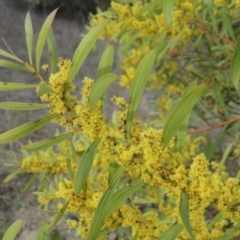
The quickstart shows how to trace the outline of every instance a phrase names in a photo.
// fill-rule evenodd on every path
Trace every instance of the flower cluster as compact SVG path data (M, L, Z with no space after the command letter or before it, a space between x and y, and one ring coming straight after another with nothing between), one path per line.
M92 219L97 206L102 196L106 186L100 186L104 185L102 181L105 178L101 175L97 177L101 180L101 184L102 185L98 185L98 191L91 186L93 184L89 179L88 185L88 189L85 197L84 193L82 193L78 196L74 194L73 182L66 179L62 180L64 181L59 182L57 191L55 192L57 199L63 199L67 201L71 200L70 201L66 213L70 213L80 217L78 222L71 220L67 220L67 224L70 228L74 228L78 231L76 232L83 237L87 236ZM58 206L59 210L64 206L60 203Z
M102 111L103 101L99 100L94 107L90 107L90 96L94 80L87 77L83 79L80 100L74 94L75 87L74 82L69 82L68 77L72 62L59 57L56 72L51 72L48 65L43 65L43 70L50 72L49 83L42 82L39 89L41 101L48 102L49 112L58 114L54 121L66 129L75 132L71 142L65 141L45 151L41 151L24 157L20 167L23 172L54 175L54 183L40 188L43 192L37 197L41 206L55 206L59 212L68 201L66 214L72 214L76 217L75 221L69 218L66 222L69 228L74 229L81 238L87 237L98 206L102 197L111 187L111 181L115 170L127 164L123 175L124 181L120 181L114 191L130 185L137 179L145 185L106 217L101 232L117 231L123 227L130 236L142 240L157 240L161 234L173 224L177 223L184 224L179 211L180 198L182 191L186 194L189 204L189 219L195 240L212 240L225 236L226 231L240 222L240 206L239 202L240 186L239 178L235 178L212 156L211 163L201 149L206 139L202 136L194 139L188 135L181 153L176 150L177 138L173 137L167 147L163 148L163 130L143 122L135 117L131 124L131 131L128 139L126 127L129 103L122 97L113 96L111 100L117 108L111 121L108 124ZM161 121L165 121L189 82L197 78L206 83L212 91L205 95L201 105L194 111L207 123L204 106L208 106L207 110L214 108L213 117L228 115L228 107L221 102L224 97L229 98L233 91L232 87L223 81L226 73L219 74L219 69L227 69L225 58L229 59L236 33L226 30L226 26L218 21L222 14L230 20L237 16L240 1L214 0L212 4L207 4L207 1L197 0L176 1L171 22L167 23L162 7L158 0L137 1L132 4L119 4L113 1L107 15L112 15L109 23L102 33L102 37L109 39L117 39L121 41L123 52L121 65L123 73L120 77L120 85L130 87L141 58L153 48L159 48L155 66L148 79L148 90L162 90L162 94L155 101L161 115ZM93 155L93 162L83 189L77 195L74 182L78 177L77 166L81 167L80 156L87 156L89 147L96 139L100 140L96 151ZM91 26L104 19L106 14L102 13L91 17L90 22ZM184 228L176 240L189 240L188 232ZM238 145L232 153L238 155L240 151ZM206 24L207 18L211 18L211 27ZM240 235L240 230L236 229L233 236ZM104 235L99 240L107 239ZM210 68L202 67L211 64ZM240 100L236 96L236 103ZM198 42L203 42L204 47ZM209 75L215 80L209 79Z
M65 151L66 153L67 149L68 148L62 148L65 149L64 152L60 152L60 151L57 153L49 149L47 151L39 153L34 153L24 158L23 159L21 163L21 169L27 172L34 173L39 173L43 172L47 174L54 174L67 173L68 171L66 157ZM76 162L71 159L71 165L73 170L76 171Z
M58 203L59 211L63 206L63 201L69 203L66 213L74 214L78 220L67 220L67 225L72 228L82 237L87 236L97 207L103 194L107 190L110 176L106 170L113 159L119 167L128 162L125 175L126 179L142 179L146 184L144 196L137 193L113 212L105 222L102 230L116 231L119 227L130 228L133 237L138 233L138 238L143 240L156 239L167 229L170 223L181 222L181 218L178 209L180 193L184 190L188 196L190 207L190 220L194 235L196 239L213 239L223 236L229 224L236 225L240 220L238 198L240 191L239 181L229 176L223 167L215 162L209 163L204 154L200 153L199 146L205 140L201 137L193 140L188 136L182 152L176 152L174 137L164 150L161 145L162 139L162 130L152 128L137 119L133 120L130 141L126 139L126 121L128 104L123 98L114 96L111 101L120 108L116 113L115 124L105 124L101 109L102 104L100 100L94 110L88 108L89 95L94 81L86 77L83 82L81 101L76 104L72 111L77 117L77 123L81 125L81 132L87 142L102 138L93 163L91 173L88 178L87 191L76 195L74 191L73 181L65 177L58 180L57 187L38 199L42 205L52 202ZM61 154L57 155L50 152L45 152L40 155L35 154L23 160L22 168L29 172L68 173L65 156ZM221 219L210 227L207 222L213 220L208 215L213 211L217 214L221 214ZM154 204L154 211L148 211L147 206L141 205L141 199L148 203ZM75 144L77 151L85 151L88 145L79 143ZM184 229L177 239L189 240L188 234ZM72 158L72 173L76 172L76 161ZM50 110L58 108L52 100L49 106ZM69 121L71 129L78 124L74 121ZM161 223L162 218L168 218L167 223ZM63 87L58 94L63 94ZM239 230L234 234L240 234Z
M75 87L73 83L70 84L66 90L67 83L66 83L69 70L71 63L69 60L64 60L61 58L59 58L58 65L59 71L54 74L50 73L49 83L48 87L53 91L46 93L41 96L41 100L49 102L49 111L52 113L56 113L60 115L55 119L55 121L68 129L72 129L76 133L83 133L87 137L91 139L95 139L101 136L106 131L106 127L104 121L104 117L101 111L102 107L102 101L100 100L96 105L94 109L91 109L88 104L90 89L93 84L93 80L89 78L85 78L83 81L84 86L81 91L82 97L81 101L77 101L76 97L71 93L74 91ZM45 64L42 68L46 69Z
M119 4L113 1L111 2L111 6L107 12L106 17L112 16L109 23L102 33L102 37L109 40L114 40L120 43L121 55L121 61L120 66L123 73L121 76L120 85L129 88L141 57L154 47L159 49L159 56L156 61L155 68L148 78L148 83L147 88L150 90L161 90L162 93L160 98L156 98L155 104L159 111L157 115L164 122L172 108L168 105L173 105L188 84L193 81L198 80L207 83L213 91L210 97L215 98L214 86L213 81L217 83L223 90L224 99L231 95L231 99L237 99L236 92L231 90L231 86L225 80L228 76L229 65L226 63L231 61L232 53L237 38L239 34L238 30L233 25L239 21L238 13L240 5L238 0L214 0L212 3L200 0L175 1L171 23L167 24L162 8L162 4L155 0L149 1L138 1L131 5L125 4ZM214 101L210 108L215 110L216 118L223 118L224 110L218 101ZM101 22L105 17L105 13L98 9L99 14L90 16L90 26L94 26L97 22ZM232 107L229 100L226 104L229 111ZM203 105L208 106L208 100L206 97ZM231 27L227 22L233 22ZM202 110L205 114L206 110Z

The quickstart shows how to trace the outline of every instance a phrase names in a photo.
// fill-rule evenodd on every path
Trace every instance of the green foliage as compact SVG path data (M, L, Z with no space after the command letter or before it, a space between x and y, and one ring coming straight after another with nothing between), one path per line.
M47 40L49 53L50 59L51 69L52 73L56 73L57 69L57 52L55 40L54 41L54 36L52 28L51 28L49 33L48 36Z
M78 165L75 178L74 185L75 193L78 194L80 193L86 183L89 173L91 166L96 154L98 145L101 140L102 139L96 139L83 154L78 162Z
M36 67L38 73L39 71L40 65L40 61L42 54L43 49L49 33L51 25L57 11L57 9L56 9L49 15L43 24L41 30L40 30L36 46ZM26 35L26 37L27 43L31 41L32 40L32 36L30 35ZM29 54L31 53L31 49L28 48L28 52ZM32 44L26 45L28 46L32 46Z
M79 70L90 51L93 47L102 31L107 24L108 22L108 20L106 20L96 26L84 37L79 45L76 50L72 60L72 64L69 71L66 84L65 91L69 90L68 89L69 84L72 82L76 74Z
M33 29L31 20L30 13L28 12L25 19L25 30L26 40L28 55L30 64L32 64L32 51L33 35Z
M71 61L58 58L52 25L57 9L48 16L41 29L37 40L35 57L33 54L33 31L30 13L27 13L25 21L26 43L29 62L25 62L12 54L0 49L0 66L33 73L38 80L39 84L24 84L0 82L0 91L8 91L35 88L42 103L0 102L0 108L14 110L33 110L48 108L49 115L0 134L0 144L5 144L27 136L52 121L66 128L67 133L57 133L55 137L27 145L22 147L23 158L15 170L5 179L5 183L20 174L28 172L32 174L24 190L26 191L37 182L41 182L33 194L37 195L40 206L46 210L50 206L54 208L55 216L50 223L41 222L36 239L60 239L59 233L52 237L49 230L61 221L64 215L68 213L74 214L78 221L67 219L67 227L75 229L81 238L90 240L104 239L110 231L118 232L119 238L148 239L229 239L240 235L239 170L233 171L226 166L231 160L238 164L240 151L239 140L239 117L233 117L239 105L239 94L234 88L238 89L239 79L239 42L235 43L238 30L234 29L233 17L238 5L222 5L215 1L187 1L183 3L179 1L113 1L110 9L91 17L90 22L92 27L79 44ZM123 73L120 77L112 72L114 50L112 45L108 45L100 60L99 66L96 70L97 80L84 78L81 92L82 98L78 100L74 94L74 79L92 48L101 36L118 42L123 56L121 65ZM110 85L119 78L121 85L130 88L129 99L113 96L112 101L120 110L116 111L110 121L106 122L102 110L105 95ZM143 121L135 115L145 87L162 93L153 102L158 107L155 121ZM49 61L50 67L45 64L42 69L49 72L49 79L43 79L41 71L40 62L46 41L50 52ZM4 236L4 240L14 239L22 226L22 220L18 220L9 227ZM213 141L207 132L216 127L223 127ZM222 150L219 146L223 140L227 141L226 149ZM198 132L205 133L203 137L195 136ZM205 128L195 129L204 124ZM226 81L230 70L230 80Z
M187 129L189 121L190 115L190 111L185 117L181 118L182 123L181 123L177 132L176 133L176 151L181 152L183 150L184 144L186 137ZM197 87L197 82L194 82L190 84L189 85L186 89L182 95L181 100L185 96L191 91L195 88Z
M0 134L0 144L7 143L24 137L32 133L41 128L48 123L58 115L56 114L52 114L44 117L23 125L10 130L2 134Z
M183 225L182 225L178 223L176 224L174 224L167 229L158 239L159 240L164 240L166 239L171 240L175 240L180 233L183 229Z
M180 200L179 209L180 215L184 226L192 240L194 240L195 239L193 235L192 228L190 224L189 210L189 203L187 194L183 191L182 191L180 196Z
M179 128L184 120L186 119L186 116L189 116L191 110L198 100L203 94L206 90L206 85L200 85L191 91L182 98L177 106L174 108L166 122L163 132L163 147L165 148L168 144Z
M112 69L113 62L114 56L114 50L113 46L108 46L105 50L103 54L99 63L97 78L98 79L104 75L108 73L111 73Z
M16 83L4 82L0 82L0 91L8 91L17 90L31 88L35 88L39 85L35 84L26 84Z
M128 164L125 164L119 169L113 177L110 183L108 188L101 199L99 203L93 218L89 232L88 239L89 240L93 239L97 239L103 224L107 217L111 214L114 209L110 207L112 205L113 197L116 186L118 183L124 171Z
M42 150L46 148L49 148L58 144L68 139L73 136L73 132L68 132L70 133L63 134L59 136L54 137L49 139L43 140L42 141L27 145L25 145L22 149L29 151L37 151Z
M0 103L0 109L18 110L37 110L41 109L48 108L48 105L46 104L35 104L27 103L11 102L3 102L5 103Z
M131 87L130 97L129 104L127 112L127 118L126 127L128 141L130 139L131 129L133 119L142 95L143 91L145 87L147 78L150 72L155 60L156 56L156 50L151 50L150 52L146 54L139 64L133 79Z
M232 60L230 72L230 77L232 82L237 90L239 89L238 84L239 86L239 76L240 72L239 67L240 54L239 56L240 46L240 41L239 38L233 55Z
M170 24L172 16L172 13L174 9L174 0L170 0L166 1L167 0L163 0L163 10L167 23Z
M47 223L43 222L42 222L38 225L40 225L38 229L37 239L35 240L48 240L52 239L50 237L49 231L46 231Z
M112 201L109 207L108 215L107 213L105 217L107 219L114 211L116 209L122 204L138 190L144 185L144 182L142 180L138 179L131 183L131 185L120 189L113 194Z
M14 240L16 237L22 226L23 222L23 220L18 220L16 221L10 226L9 227L5 233L2 239L3 240Z
M100 77L94 84L91 90L90 95L90 102L89 100L90 105L92 108L95 107L96 103L103 97L106 91L109 87L118 77L116 74L109 73Z
M45 229L44 232L45 232L50 229L54 227L62 218L67 209L67 208L69 204L69 200L68 202L66 202L62 208L57 214L54 218Z

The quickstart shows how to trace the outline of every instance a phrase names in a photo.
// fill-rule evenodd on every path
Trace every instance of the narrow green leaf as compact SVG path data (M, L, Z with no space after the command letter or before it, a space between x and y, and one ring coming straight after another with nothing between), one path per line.
M46 163L56 163L56 161L55 157L44 157L46 156L42 157L42 161Z
M45 229L45 231L46 231L52 228L53 227L60 221L66 210L70 201L70 200L67 202L66 202L62 209L61 209L55 217L51 222Z
M113 193L114 195L115 188L120 179L120 178L128 164L127 162L126 164L121 167L114 176L111 182L110 183L109 187L104 194L101 199L95 212L94 217L92 221L87 239L88 240L90 240L97 239L105 219L106 219L106 213L112 201Z
M45 125L57 116L57 114L52 114L44 117L23 125L10 130L4 133L0 134L0 144L8 143L24 137L34 132L39 129Z
M13 102L0 102L0 109L17 110L36 110L48 108L48 104L29 103Z
M131 183L131 185L123 188L119 190L113 194L112 201L108 209L107 210L105 220L122 204L134 193L145 184L144 183L141 179L138 179Z
M94 141L84 153L81 157L80 161L79 161L77 169L76 174L74 185L75 193L78 195L82 189L87 179L92 163L97 152L97 148L99 143L100 143L101 139L98 139Z
M1 55L8 58L15 60L22 63L23 61L14 55L7 52L1 49L0 50L0 55Z
M36 174L33 174L26 185L23 190L23 192L25 192L29 190L33 184L36 178Z
M128 40L124 42L123 40L124 43L121 47L121 52L129 51L128 50L132 45L133 47L133 43L137 41L136 40L139 38L139 34L140 33L136 32L135 33L130 35L130 38L129 37L129 35L125 35L127 38L128 36Z
M148 77L155 60L157 51L154 49L148 52L143 58L137 68L136 71L135 75L132 82L130 96L130 100L127 112L127 120L126 124L127 136L128 140L130 137L131 127L134 115L136 111L142 95L145 86L147 81L147 77Z
M218 52L220 51L224 52L222 51L232 51L232 47L229 46L215 45L211 47L211 52L214 51ZM221 66L222 64L220 63L225 63L223 62L227 60L225 59L223 59L223 60L219 62L216 66L222 67Z
M231 152L234 145L234 143L229 144L228 146L224 152L222 158L220 162L220 165L224 166L225 163L228 157Z
M209 121L208 120L205 116L203 111L196 105L193 107L193 111L196 115L198 117L202 120L208 125L209 125Z
M214 218L210 220L212 221L207 225L209 226L207 226L210 231L214 225L219 221L223 219L222 218L221 212L218 212L216 216L212 217Z
M214 89L217 101L222 108L226 117L229 119L231 119L231 117L227 108L225 100L223 95L220 89L219 83L215 82L214 85Z
M202 84L197 87L184 96L178 104L173 110L170 115L164 127L163 132L163 148L165 148L168 144L171 139L179 128L183 121L190 112L193 107L205 91L207 87L206 85Z
M23 65L21 65L17 63L12 62L7 60L4 60L0 59L0 67L8 68L17 70L31 72L30 70Z
M188 127L189 120L190 114L188 114L184 119L181 124L177 132L176 133L176 139L175 148L177 152L182 152L182 148L183 149L186 136L186 134Z
M239 37L235 48L234 51L231 63L230 70L230 79L232 83L238 91L239 89L239 83L240 67L240 37Z
M134 2L133 0L114 0L114 2L121 4L126 4Z
M116 12L114 10L110 10L108 11L100 12L96 14L93 15L96 17L98 17L103 16L107 18L116 18Z
M38 90L38 95L39 97L47 93L50 93L55 92L47 85L44 84L40 86Z
M53 32L53 29L51 28L49 33L48 36L47 40L49 55L51 67L51 71L52 73L56 73L57 71L57 52L56 45Z
M145 12L148 12L150 15L153 11L154 13L154 11L159 4L159 2L151 1L152 2L148 2L148 4L144 4L141 9L136 16L138 18L142 16Z
M168 229L161 234L161 236L159 236L158 240L175 240L181 232L183 230L184 226L178 223L174 223L176 224L171 225Z
M100 238L107 235L110 231L111 232L112 231L108 228L103 230L99 233L98 238ZM118 232L118 238L120 235L118 230ZM121 230L120 229L120 231L121 231ZM122 239L122 238L121 237L121 239Z
M163 12L167 23L170 24L172 17L172 15L174 7L174 2L176 1L172 0L163 0Z
M25 173L25 170L21 169L17 169L17 170L13 172L6 177L3 182L5 183L11 180L15 177L20 174Z
M183 148L186 136L190 114L188 114L184 119L178 130L176 134L177 140L176 138L175 148L177 152L181 152ZM192 83L185 89L185 90L181 98L183 98L185 96L195 88L197 87L197 83L196 81Z
M138 240L138 231L137 231L133 239L134 240Z
M240 129L240 120L235 122L234 122L230 124L227 126L226 131L231 131L229 132L233 131L238 132Z
M0 82L0 91L7 91L18 90L32 88L37 88L38 86L38 84L28 84L16 83L4 82Z
M39 174L39 180L40 184L37 189L37 190L41 192L45 190L43 189L45 189L48 182L48 181L44 172L43 172ZM22 151L22 152L26 152L27 154L27 151L23 150Z
M112 73L109 73L99 78L93 85L90 91L89 102L91 108L95 108L94 107L98 101L99 101L106 91L107 89L118 77L117 75Z
M60 235L60 233L58 232L56 233L55 233L51 240L61 240Z
M203 34L202 32L201 35L200 33L193 44L194 47L199 51L200 51L200 47L201 47L203 40L202 42Z
M222 18L223 28L224 28L226 33L225 36L228 37L230 36L235 43L236 41L236 39L235 34L233 28L232 21L229 14L227 7L224 5L222 8Z
M175 46L179 41L180 37L183 35L184 31L183 30L179 32L177 36L173 37L168 43L167 45L165 44L166 40L166 37L164 38L160 44L160 46L158 48L157 58L156 58L158 62L161 59L169 49L173 49Z
M110 73L112 70L113 61L114 57L114 49L112 45L106 48L103 54L99 63L98 70L97 79L98 79L106 74Z
M210 138L209 136L209 140L207 144L206 144L207 146L205 154L206 154L206 158L209 160L211 160L214 154L214 153L219 145L221 141L225 135L225 132L227 128L226 126L225 128L223 128L221 132L218 133L217 137L215 136L214 142L211 142Z
M116 173L113 177L110 183L110 187L111 187L115 188L118 183L119 180L125 169L129 164L129 162L126 163L120 167Z
M110 40L118 39L116 40L121 41L124 36L125 36L128 25L126 25L119 31L115 33L117 34L114 34Z
M197 81L193 81L195 82L190 83L184 91L181 97L181 99L193 90L197 87Z
M116 161L114 160L110 160L109 167L109 182L110 182L117 171L119 167Z
M87 191L88 185L87 181L86 181L83 187L83 193L85 199L87 196Z
M181 193L179 206L179 210L180 216L184 226L192 240L194 240L195 239L192 232L192 228L190 224L189 211L189 205L188 198L185 192L183 190Z
M208 12L209 16L211 20L211 26L216 33L218 30L218 21L215 14L211 14L214 12L214 6L215 8L214 3L213 1L208 1L208 7L209 5Z
M38 227L37 239L35 240L51 240L49 231L45 231L46 227L47 227L47 223L46 223L42 221L40 224L39 229Z
M73 80L76 74L82 65L85 59L97 40L105 26L106 26L109 20L104 20L89 31L84 38L83 38L75 52L74 56L73 57L71 66L69 72L67 80L66 87L65 91L67 91L69 85Z
M33 35L33 30L31 18L29 11L26 15L25 20L25 28L26 42L28 54L29 59L31 66L32 64L32 51Z
M75 157L77 153L80 153L78 152L77 152L75 148L74 143L76 143L76 135L73 135L75 136L71 139L70 143L71 155L73 157ZM85 151L81 151L82 153Z
M239 238L240 236L238 236L238 238L235 238L231 239L231 237L235 232L239 231L240 226L240 222L238 223L234 226L228 230L226 232L224 237L220 237L215 239L218 240L238 240Z
M10 225L8 229L6 231L2 239L3 240L15 240L17 235L19 232L22 226L23 222L24 221L20 219L20 220L15 221L14 223Z
M39 71L40 65L40 61L42 54L45 43L51 26L56 13L58 9L56 9L49 15L43 24L38 37L36 47L36 66L38 73Z
M72 166L71 161L70 150L68 147L66 159L68 172L69 177L70 181L73 181L74 180L73 175Z
M72 132L68 132L70 133L66 133L59 136L57 136L44 140L38 142L23 146L22 149L29 151L37 151L52 147L64 141L73 136L74 133Z

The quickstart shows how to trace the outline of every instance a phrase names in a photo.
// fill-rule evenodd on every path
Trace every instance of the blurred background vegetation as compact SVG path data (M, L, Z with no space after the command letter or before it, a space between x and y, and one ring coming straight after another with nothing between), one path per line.
M59 7L60 7L58 11L58 17L62 17L68 19L75 19L80 20L85 22L88 18L89 13L91 13L95 14L96 12L97 7L99 7L104 10L108 8L110 4L110 0L0 0L0 3L9 3L14 5L18 8L32 8L36 10L37 11L42 12L46 14L50 12Z

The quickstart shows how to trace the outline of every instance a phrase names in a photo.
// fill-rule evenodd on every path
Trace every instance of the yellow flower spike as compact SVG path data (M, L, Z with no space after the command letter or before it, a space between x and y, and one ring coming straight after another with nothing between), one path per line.
M49 65L48 64L44 64L42 67L43 70L45 71L49 71Z
M44 152L40 156L34 154L24 158L21 164L22 172L35 172L60 175L56 180L57 190L52 188L54 199L42 195L37 198L41 204L48 204L50 200L62 202L70 201L66 212L79 216L78 221L68 220L68 227L76 229L83 239L88 236L93 217L101 199L108 186L109 181L106 169L109 167L109 161L113 161L121 165L130 160L124 177L137 178L148 186L136 196L117 208L105 222L101 231L107 228L113 231L122 226L131 228L132 237L147 240L157 239L166 230L171 230L172 222L180 222L180 216L175 202L183 188L188 196L190 211L189 219L195 239L214 239L223 237L229 226L234 226L240 221L239 200L240 189L237 180L228 176L226 168L215 162L209 163L205 156L200 153L201 139L194 139L188 135L184 149L179 154L174 151L176 143L172 137L164 150L159 144L164 140L162 130L153 129L137 120L132 121L131 139L126 145L126 109L129 105L122 97L113 97L112 102L120 108L111 124L106 125L102 111L103 101L96 101L92 110L88 105L94 79L84 78L82 90L82 99L78 102L74 95L75 86L72 82L68 87L68 91L64 94L64 89L71 64L70 60L59 58L57 71L50 73L49 82L41 97L42 101L48 101L49 112L60 114L54 121L61 125L84 137L81 141L88 143L80 145L74 142L74 154L81 155L80 151L85 151L87 144L98 138L102 138L87 181L88 188L87 192L75 194L73 181L63 179L62 175L67 173L66 158L63 153ZM157 46L162 45L172 37L179 36L173 50L173 44L164 59L157 59L157 65L162 61L162 68L153 71L149 78L152 87L160 87L168 90L168 94L164 94L159 102L161 120L165 118L172 109L173 102L169 100L172 96L181 95L183 86L194 72L195 62L191 62L190 71L181 80L184 84L169 82L169 76L181 76L182 71L173 59L176 53L182 55L182 44L197 38L204 32L193 23L189 23L193 9L193 4L191 0L187 0L182 3L176 1L171 23L168 27L160 6L154 5L147 5L143 6L139 3L133 3L132 12L130 6L113 3L110 10L111 18L108 25L101 33L101 37L120 39L124 46L122 65L123 74L120 84L126 86L130 86L141 57ZM217 6L224 5L231 18L238 15L235 5L239 1L224 1L216 0L212 10L217 18L222 13ZM145 203L153 203L157 213L141 211L138 206L144 207ZM99 22L104 21L106 15L103 14L92 18L90 24L94 25ZM190 239L186 231L181 231L180 235L172 238L181 239ZM77 167L74 156L67 160L71 161L72 171L76 172ZM208 213L211 211L220 213L222 219L218 219ZM196 15L201 11L201 5L194 8ZM6 90L13 87L13 85L8 88L2 83L2 88ZM232 87L228 82L222 89ZM65 152L66 146L62 146L61 151ZM229 44L224 44L225 47L232 48ZM160 216L160 225L156 214ZM129 35L136 35L135 40ZM49 66L42 66L46 71ZM163 217L168 224L162 222ZM60 203L59 210L64 206ZM235 154L240 153L237 148ZM145 196L149 196L148 200Z

